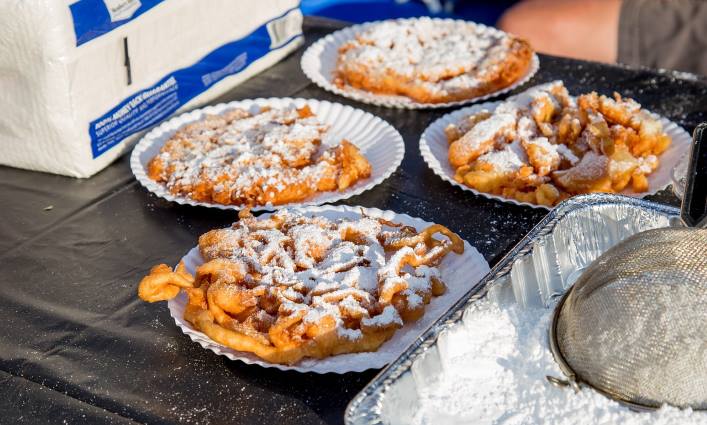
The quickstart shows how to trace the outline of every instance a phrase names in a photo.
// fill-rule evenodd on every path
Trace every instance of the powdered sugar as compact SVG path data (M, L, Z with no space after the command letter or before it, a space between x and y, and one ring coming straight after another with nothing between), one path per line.
M398 312L394 307L389 305L384 308L382 313L378 315L371 318L365 318L361 321L362 325L373 327L378 326L387 326L391 324L395 324L402 325L403 323Z
M343 68L369 75L373 78L382 78L387 75L395 75L415 83L419 87L429 92L445 96L467 91L483 86L491 75L496 75L499 67L508 56L512 54L511 37L498 31L489 31L470 22L419 18L421 19L385 21L372 25L357 35L355 39L344 44L339 61Z
M496 140L504 137L514 131L516 120L515 114L499 112L497 113L473 127L466 137L479 143L488 140Z
M307 110L299 110L290 106L281 108L231 109L219 115L208 115L198 121L183 126L166 141L160 153L150 163L148 168L150 177L165 185L170 192L188 196L197 200L211 201L223 204L278 204L292 196L284 193L298 193L297 198L309 195L319 190L321 179L336 179L338 171L335 148L322 149L322 142L328 130L328 126L320 122Z
M565 145L561 144L556 145L556 147L557 152L561 155L561 156L569 161L571 165L575 165L579 162L579 158Z
M610 160L606 156L597 154L592 151L589 151L584 155L579 163L574 167L567 170L559 171L557 172L560 177L561 178L566 175L577 181L593 181L605 175L608 168Z
M492 151L480 156L477 161L492 165L495 171L505 173L515 172L528 163L528 157L518 141L515 142L505 145L502 150Z
M492 108L482 105L453 113L447 118L439 119L446 122L443 133L447 143L446 161L451 168L451 176L447 168L443 172L455 182L476 191L532 204L552 206L571 196L593 192L641 192L651 187L647 176L656 172L675 139L664 131L660 120L640 107L636 101L622 98L618 93L613 99L593 92L573 98L560 80L535 87L500 102L494 103ZM428 135L439 137L426 130L423 140ZM519 141L522 149L517 149Z
M399 241L402 236L410 237L406 229L370 218L330 220L322 217L309 217L287 210L282 210L261 221L254 217L244 217L230 228L213 231L200 239L200 250L205 260L225 259L239 267L238 275L257 274L257 278L251 278L250 287L256 287L288 312L305 311L304 324L314 324L326 317L332 318L340 335L349 339L361 338L357 325L379 327L402 326L402 320L395 307L391 305L391 294L411 290L402 296L409 301L408 306L418 305L423 301L419 294L429 294L431 290L431 279L440 275L436 269L425 264L410 268L412 273L401 272L407 255L417 256L417 252L406 246L385 252L383 233ZM450 242L442 239L439 245L431 248L419 247L433 254ZM240 291L240 283L230 285Z
M474 77L464 74L474 69L485 56L487 50L501 41L502 37L486 32L479 32L474 25L452 21L443 23L434 22L430 20L421 19L408 21L385 21L371 27L359 35L356 46L345 53L344 60L364 63L371 68L371 72L383 72L387 68L405 76L443 85L472 86L479 83ZM466 77L463 82L459 81L461 76Z
M658 158L654 155L650 155L638 158L639 166L638 168L640 172L645 173L650 173L658 167Z
M570 389L556 388L547 382L545 375L563 377L547 345L547 330L551 320L552 309L524 308L517 304L498 305L486 299L474 304L467 312L463 323L450 330L445 345L444 371L436 380L419 385L422 402L417 409L414 422L418 424L462 424L471 423L503 425L545 423L574 425L591 424L707 424L707 413L682 410L666 406L657 411L649 413L637 413L587 388L576 393Z

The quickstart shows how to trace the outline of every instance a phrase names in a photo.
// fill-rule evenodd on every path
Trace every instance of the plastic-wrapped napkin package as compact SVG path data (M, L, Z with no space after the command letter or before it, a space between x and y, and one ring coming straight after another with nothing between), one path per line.
M78 177L88 177L105 167L122 153L147 129L177 112L203 104L281 59L302 44L302 18L298 0L97 0L0 0L0 150L0 164Z

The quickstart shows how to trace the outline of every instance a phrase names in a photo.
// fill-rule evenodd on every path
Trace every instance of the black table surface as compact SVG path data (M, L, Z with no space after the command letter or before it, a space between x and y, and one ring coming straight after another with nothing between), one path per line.
M152 265L163 262L174 265L196 242L198 236L209 229L226 226L237 219L234 212L178 205L150 194L133 179L126 155L96 176L83 180L0 167L0 423L132 423L340 424L347 404L379 371L339 375L287 372L232 361L202 348L181 332L169 314L165 303L147 304L136 298L137 283ZM298 66L303 49L236 88L217 101L262 97L299 97L324 99L353 105L376 114L394 125L404 137L407 150L401 167L381 185L342 203L388 209L444 224L473 244L493 265L543 217L546 211L489 200L461 190L439 179L424 163L417 144L424 127L448 110L421 111L395 110L356 103L323 91L308 81ZM707 80L689 75L664 71L640 70L541 55L541 68L530 85L562 78L573 94L593 90L608 94L617 90L692 131L699 122L707 120ZM307 45L341 26L333 21L309 19L304 23ZM650 198L677 206L678 201L668 189Z

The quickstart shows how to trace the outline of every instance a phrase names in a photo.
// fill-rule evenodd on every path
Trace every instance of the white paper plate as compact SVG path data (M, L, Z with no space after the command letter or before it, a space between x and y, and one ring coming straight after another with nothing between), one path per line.
M457 123L465 117L484 109L492 111L503 101L495 101L475 105L452 112L441 117L429 125L422 134L420 141L420 151L426 163L436 174L446 181L464 190L489 198L520 205L550 210L545 206L532 204L478 191L467 186L461 184L454 180L455 171L448 161L448 142L443 129L451 123ZM636 193L630 190L624 190L622 194L634 197L641 197L658 192L672 183L672 171L689 149L692 143L690 135L680 126L656 114L650 113L654 118L658 118L663 125L663 129L672 139L671 145L664 153L659 156L660 164L658 168L648 176L649 188L648 192Z
M396 332L393 337L382 345L377 352L345 354L330 357L320 360L306 359L292 366L269 363L250 353L240 352L218 344L203 333L194 329L183 317L187 297L184 292L167 303L170 313L184 333L203 347L233 360L239 360L249 364L255 364L265 367L272 367L282 370L293 370L301 372L332 373L358 372L374 368L381 368L398 357L420 334L449 309L489 271L489 266L482 255L465 241L465 252L461 255L451 253L446 256L439 266L442 278L449 290L441 296L433 298L427 306L423 317L416 322L407 324ZM368 216L381 218L413 226L420 230L432 224L410 216L382 210L358 207L336 206L323 206L321 207L307 207L298 210L310 216L321 216L329 218L357 218L363 212ZM192 273L203 261L196 246L182 259L187 269ZM265 214L260 217L266 217L271 214Z
M486 95L454 102L440 103L418 103L409 98L403 96L375 94L351 87L339 88L333 81L339 47L344 43L354 38L356 34L383 21L374 21L344 28L322 38L310 46L303 55L301 61L301 67L305 75L317 85L326 90L351 99L370 104L388 107L409 109L442 108L458 106L491 98L508 92L526 83L537 71L539 67L539 60L536 54L533 54L532 62L527 73L512 85ZM490 33L504 33L498 29L480 24L468 22ZM400 22L419 19L430 19L441 22L454 20L437 18L407 18L395 20Z
M275 206L271 205L252 207L251 211L274 210L286 207L325 204L342 200L359 194L381 183L395 171L402 161L405 149L403 139L397 130L381 118L359 109L332 102L298 98L260 98L252 100L244 100L210 106L182 114L163 123L146 134L135 147L131 155L130 164L134 175L142 185L159 197L182 204L235 210L242 209L243 205L225 205L214 203L199 202L187 197L173 195L161 184L149 178L146 171L148 163L177 129L188 123L197 121L207 114L217 114L232 108L254 109L260 106L283 107L294 105L298 107L308 105L316 115L319 121L331 125L323 141L323 145L337 145L343 138L357 146L366 157L372 166L371 176L358 182L343 192L336 191L319 193L303 202Z
M674 194L680 199L682 200L684 195L687 178L690 156L690 152L686 152L674 168L672 172L672 186Z

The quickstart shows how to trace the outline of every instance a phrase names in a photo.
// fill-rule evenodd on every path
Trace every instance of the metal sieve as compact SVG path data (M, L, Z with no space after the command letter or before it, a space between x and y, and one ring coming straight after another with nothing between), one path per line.
M556 307L550 330L550 349L568 381L547 377L552 383L570 385L577 389L588 386L637 410L657 408L664 404L699 410L707 409L707 228L669 227L641 232L621 242L596 259L565 294ZM707 126L703 124L696 129L682 211L683 223L689 226L704 226L707 201L707 142L701 142Z

